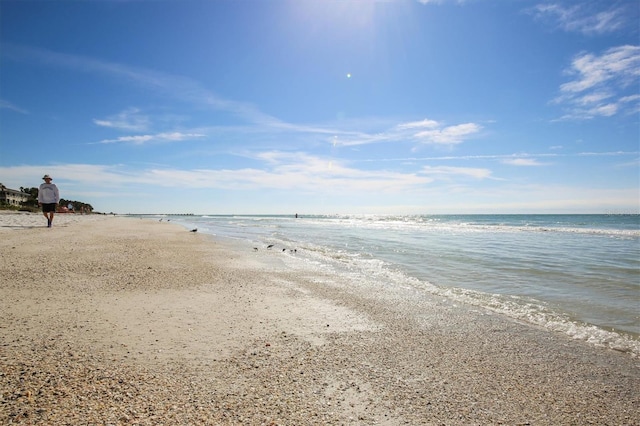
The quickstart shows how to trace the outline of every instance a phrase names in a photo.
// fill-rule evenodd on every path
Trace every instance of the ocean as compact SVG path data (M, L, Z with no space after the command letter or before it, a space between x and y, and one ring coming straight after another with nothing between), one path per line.
M411 287L411 297L425 297L434 294L452 299L456 302L476 306L604 347L640 355L640 215L300 215L233 215L161 216L175 223L224 239L232 239L252 250L266 250L268 245L280 253L284 262L313 271L319 269L349 276L351 282L390 292Z

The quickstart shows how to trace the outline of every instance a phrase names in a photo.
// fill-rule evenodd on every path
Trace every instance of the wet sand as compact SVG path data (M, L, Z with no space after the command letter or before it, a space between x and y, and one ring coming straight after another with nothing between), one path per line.
M258 250L240 243L223 242L163 221L94 215L57 215L50 230L41 214L0 213L0 424L277 425L485 425L489 424L576 425L590 424L623 425L640 424L640 360L626 353L605 349L439 297L415 300L365 288L330 273L312 273L284 265L275 251Z

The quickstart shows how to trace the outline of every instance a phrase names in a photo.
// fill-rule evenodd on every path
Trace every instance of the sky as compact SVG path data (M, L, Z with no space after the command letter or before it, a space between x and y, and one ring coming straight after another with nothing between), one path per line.
M0 182L12 189L40 186L42 175L50 173L64 199L84 202L105 213L284 214L382 214L639 213L640 205L640 3L636 0L569 1L561 0L97 0L0 0Z

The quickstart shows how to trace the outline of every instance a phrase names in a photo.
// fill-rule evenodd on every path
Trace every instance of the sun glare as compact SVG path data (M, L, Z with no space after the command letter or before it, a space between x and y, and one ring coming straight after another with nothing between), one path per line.
M333 1L307 1L294 2L292 11L296 21L304 23L308 29L325 29L328 25L335 34L340 34L359 33L363 31L371 31L373 26L375 9L375 2L370 0L366 1L345 1L341 2Z

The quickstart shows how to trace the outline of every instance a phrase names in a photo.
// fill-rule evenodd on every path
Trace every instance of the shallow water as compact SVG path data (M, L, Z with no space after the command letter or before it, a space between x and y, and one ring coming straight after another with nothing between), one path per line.
M338 273L356 275L363 284L373 279L386 282L388 290L409 286L421 292L445 295L458 301L483 307L605 346L640 354L640 215L477 215L409 216L337 215L328 216L179 216L166 218L187 227L198 227L198 231L246 242L248 246L266 249L268 244L275 244L272 249L305 261L309 268L331 268Z

